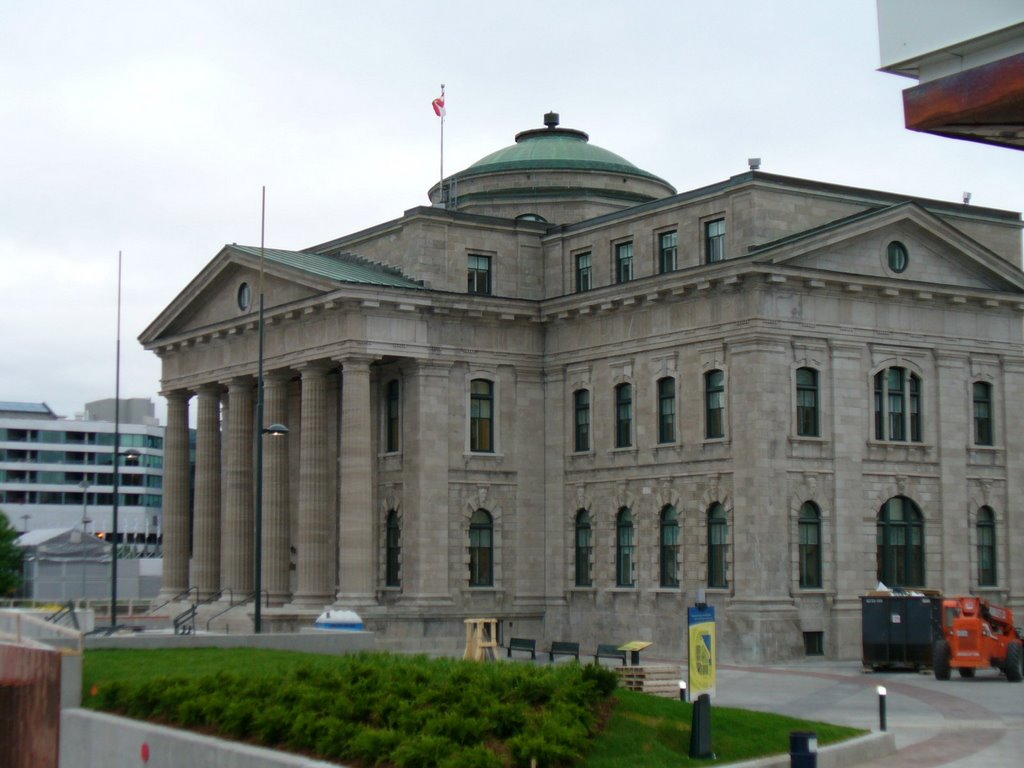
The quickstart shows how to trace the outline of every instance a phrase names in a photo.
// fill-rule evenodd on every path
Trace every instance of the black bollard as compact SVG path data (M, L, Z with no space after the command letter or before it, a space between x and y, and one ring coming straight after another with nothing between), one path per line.
M706 693L701 693L693 704L689 758L708 758L713 757L711 738L711 706L710 695Z
M792 731L790 735L790 768L817 768L817 732L810 732Z

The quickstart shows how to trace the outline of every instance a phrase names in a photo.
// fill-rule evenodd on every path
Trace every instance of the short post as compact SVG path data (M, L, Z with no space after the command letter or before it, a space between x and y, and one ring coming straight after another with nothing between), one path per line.
M817 732L792 731L790 735L790 768L817 768Z
M685 680L679 680L679 698L680 702L687 702L687 685Z
M711 706L710 695L702 692L694 703L691 725L691 736L689 752L689 757L701 759L713 757L711 741Z
M879 699L879 723L880 731L887 731L886 705L887 691L885 686L877 686L877 691Z

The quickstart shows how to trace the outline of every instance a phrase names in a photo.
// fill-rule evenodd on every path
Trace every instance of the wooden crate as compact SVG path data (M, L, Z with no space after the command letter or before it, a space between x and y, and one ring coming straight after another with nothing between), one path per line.
M615 667L622 686L629 690L670 698L679 698L679 681L684 679L682 666L670 664L644 664L646 665Z

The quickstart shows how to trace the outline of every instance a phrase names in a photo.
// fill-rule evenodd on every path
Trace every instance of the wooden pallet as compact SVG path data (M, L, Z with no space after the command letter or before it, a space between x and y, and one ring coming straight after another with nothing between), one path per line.
M646 664L641 666L624 666L615 668L619 676L621 685L626 689L668 698L679 698L679 681L684 680L683 671L681 665L665 664Z

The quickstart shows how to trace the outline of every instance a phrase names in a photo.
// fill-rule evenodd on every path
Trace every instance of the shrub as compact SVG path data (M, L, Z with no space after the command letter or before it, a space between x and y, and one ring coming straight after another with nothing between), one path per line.
M402 741L402 734L390 729L379 729L366 727L359 730L349 742L346 753L343 757L350 757L365 761L372 766L388 760L392 752Z
M391 760L399 768L435 768L446 758L456 751L457 745L445 737L441 736L422 734L405 740L391 752Z
M503 768L504 764L501 758L494 752L483 745L478 745L465 748L445 758L438 764L438 768Z

